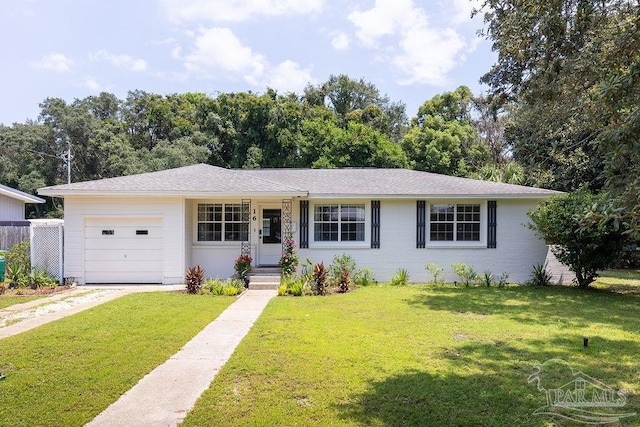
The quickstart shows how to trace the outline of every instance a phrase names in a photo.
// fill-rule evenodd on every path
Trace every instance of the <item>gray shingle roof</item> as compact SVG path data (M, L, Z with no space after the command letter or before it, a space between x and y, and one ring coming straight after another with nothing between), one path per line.
M0 184L0 194L11 198L20 200L26 203L44 203L45 200L13 188Z
M545 198L558 192L537 188L469 179L403 169L286 169L231 170L204 164L199 164L169 170L48 187L39 190L39 194L50 195L93 194L170 195L201 196L212 195L279 195L325 197L404 197L520 197Z
M300 193L300 190L278 182L272 182L258 177L244 174L239 170L231 170L204 164L198 164L189 166L147 173L47 187L39 189L39 194L50 195L122 193L120 194L179 194L183 195L212 194L238 194L243 193L252 194L268 193L279 194Z
M314 196L350 195L427 196L520 196L547 197L558 192L538 188L470 179L405 169L388 169L352 168L350 169L268 169L243 171L244 173L271 180L277 180L304 189Z

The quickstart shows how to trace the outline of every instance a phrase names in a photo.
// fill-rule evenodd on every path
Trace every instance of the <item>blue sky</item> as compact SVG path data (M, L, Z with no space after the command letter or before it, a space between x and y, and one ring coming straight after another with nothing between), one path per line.
M3 23L0 27L0 43L6 57L0 69L0 122L6 125L36 118L40 110L38 104L48 97L59 97L69 102L106 91L124 99L128 91L137 89L162 94L194 91L208 93L251 91L261 94L269 86L281 92L301 92L307 83L317 84L326 81L331 74L344 74L371 82L392 100L405 102L410 117L415 115L419 106L434 95L467 84L476 95L485 90L477 81L497 59L487 41L475 35L482 26L481 17L469 18L475 0L371 0L353 1L317 0L3 0L0 5Z

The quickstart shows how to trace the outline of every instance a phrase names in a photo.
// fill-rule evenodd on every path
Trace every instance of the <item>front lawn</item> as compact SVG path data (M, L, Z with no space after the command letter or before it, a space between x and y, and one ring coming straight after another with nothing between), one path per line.
M4 309L10 306L17 304L25 303L36 299L41 298L48 296L48 295L37 296L33 295L28 296L20 295L2 295L0 298L0 310Z
M0 381L0 426L83 426L134 385L146 374L165 361L223 311L236 298L216 298L178 293L159 292L128 295L77 314L0 341L0 371L7 377Z
M302 298L282 297L273 300L185 421L184 426L222 425L320 425L538 426L563 421L532 413L546 404L545 394L527 381L535 363L557 358L616 389L628 392L628 402L622 412L640 412L640 296L633 294L624 295L597 289L584 291L571 287L534 288L530 287L484 288L413 286L404 287L376 286L341 295ZM640 415L625 420L623 425L638 425ZM589 347L583 347L583 337L589 337Z

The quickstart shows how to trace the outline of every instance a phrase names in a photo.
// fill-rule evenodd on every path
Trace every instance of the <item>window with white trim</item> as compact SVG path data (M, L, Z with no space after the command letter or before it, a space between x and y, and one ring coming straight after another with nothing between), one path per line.
M480 241L480 204L432 204L430 207L430 241Z
M222 204L198 204L197 223L197 241L222 241Z
M318 242L331 241L365 241L365 204L327 204L327 205L314 205L314 240Z
M242 221L242 204L198 204L197 215L197 240L202 242L213 241L219 242L224 241L246 241L248 238L248 224Z

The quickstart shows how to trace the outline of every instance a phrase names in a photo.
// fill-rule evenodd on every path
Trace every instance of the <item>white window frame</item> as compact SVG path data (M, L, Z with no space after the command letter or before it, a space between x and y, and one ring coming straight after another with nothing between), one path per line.
M309 248L369 248L370 244L370 231L371 223L370 214L371 210L370 201L366 200L318 200L320 201L310 203L309 212ZM320 223L316 218L316 208L321 206L337 206L337 240L316 240L316 224ZM364 208L364 220L356 223L363 223L363 240L342 240L342 224L353 224L356 222L350 221L343 221L342 207L357 206Z
M467 247L471 248L486 247L487 231L487 205L486 201L472 200L439 200L427 203L426 220L426 247L449 247L462 248ZM441 206L444 205L454 205L453 218L453 240L431 240L431 224L432 226L431 211L433 206ZM479 240L457 240L458 210L459 205L463 206L474 205L479 206ZM470 223L466 221L462 223Z
M227 207L238 205L239 206L243 205L239 202L204 201L196 201L194 204L194 230L193 243L197 245L211 245L238 244L244 240L227 240L227 234L232 231L227 231L226 225L242 223L242 221L227 221ZM220 224L220 240L199 240L199 225L202 223L207 223ZM201 205L206 205L221 206L221 221L214 221L201 221L199 218L199 210ZM247 231L248 234L252 228L249 224Z

